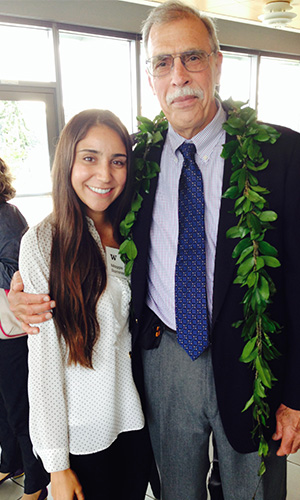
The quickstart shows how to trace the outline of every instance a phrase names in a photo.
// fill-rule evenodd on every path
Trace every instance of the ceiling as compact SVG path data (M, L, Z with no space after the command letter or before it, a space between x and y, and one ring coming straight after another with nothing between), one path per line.
M252 22L256 24L262 24L258 17L259 16L264 13L264 8L268 2L267 0L184 0L184 2L195 7L200 10L211 14L217 17L228 18L234 20L239 20L243 22ZM300 0L291 0L286 2L293 8L288 12L292 12L298 15L283 29L291 29L300 30ZM157 3L163 3L167 0L154 0L150 1L140 0L130 0L136 3L154 5Z

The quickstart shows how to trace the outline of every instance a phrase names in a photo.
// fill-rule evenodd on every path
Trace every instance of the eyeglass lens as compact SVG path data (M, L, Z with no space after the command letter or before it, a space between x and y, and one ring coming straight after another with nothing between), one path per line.
M206 69L208 65L208 61L210 54L208 54L204 51L193 51L189 52L185 52L180 54L173 55L175 56L169 54L167 55L156 56L148 61L149 65L149 69L150 73L154 76L161 76L165 75L169 73L173 67L175 57L180 57L182 63L187 70L193 72L198 72L202 71Z

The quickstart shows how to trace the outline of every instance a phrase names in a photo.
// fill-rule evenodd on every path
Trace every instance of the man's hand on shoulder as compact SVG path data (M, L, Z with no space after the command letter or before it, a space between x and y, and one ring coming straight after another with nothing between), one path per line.
M23 292L24 286L20 273L17 271L12 278L10 290L8 297L10 308L17 318L22 324L22 328L26 333L31 334L39 333L39 328L30 326L30 324L37 323L41 323L52 318L51 308L52 310L55 306L55 302L51 300L49 296L44 294L30 294Z
M277 452L277 456L282 456L297 452L300 447L300 411L289 408L283 404L281 404L276 413L276 431L272 438L276 441L281 439L281 443L280 447Z

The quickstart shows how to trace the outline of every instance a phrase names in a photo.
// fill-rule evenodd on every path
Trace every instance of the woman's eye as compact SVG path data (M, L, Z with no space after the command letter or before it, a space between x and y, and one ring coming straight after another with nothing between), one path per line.
M125 166L126 165L126 161L122 160L113 160L113 165L120 168Z
M89 162L93 162L94 160L95 159L91 156L84 156L83 159L84 161Z

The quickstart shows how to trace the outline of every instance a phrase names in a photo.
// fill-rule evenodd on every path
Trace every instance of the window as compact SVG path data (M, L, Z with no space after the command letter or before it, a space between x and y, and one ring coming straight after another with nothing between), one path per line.
M0 46L2 47L1 54L0 77L0 81L28 81L51 82L55 81L55 72L52 31L48 28L35 28L24 26L0 25Z
M296 96L300 85L300 63L298 60L277 58L262 56L260 62L260 66L258 92L258 115L260 120L271 123L286 126L300 132L300 105L299 100Z
M238 100L244 102L249 102L250 107L255 107L255 93L256 71L256 57L252 55L222 51L223 55L223 60L219 94L221 98L225 100L231 97L235 100Z
M36 224L51 211L52 205L51 194L50 159L53 159L54 147L53 137L58 136L58 131L55 120L55 91L50 89L24 88L27 90L7 91L0 87L0 146L1 156L7 163L14 177L14 186L16 190L16 196L12 201L21 211L30 225Z
M132 68L133 48L134 43L129 40L60 31L60 56L62 79L63 102L66 122L75 114L82 110L92 108L108 109L118 115L131 133L135 130L136 116L137 112L136 105L136 94L132 100L132 86L136 90L135 82L131 75L135 73Z

